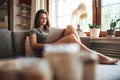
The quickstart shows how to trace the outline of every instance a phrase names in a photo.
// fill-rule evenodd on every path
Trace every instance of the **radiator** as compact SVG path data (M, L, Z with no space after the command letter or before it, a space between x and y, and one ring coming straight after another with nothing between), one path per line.
M91 49L101 53L105 55L113 57L117 57L120 58L120 36L119 38L115 37L116 38L104 38L92 39L90 43L90 47Z

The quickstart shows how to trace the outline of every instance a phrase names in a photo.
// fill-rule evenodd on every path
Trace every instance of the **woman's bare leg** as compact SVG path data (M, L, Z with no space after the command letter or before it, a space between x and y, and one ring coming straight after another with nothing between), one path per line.
M103 55L100 53L94 51L88 48L83 44L75 37L77 36L73 34L69 34L71 35L66 36L55 42L52 44L56 44L67 43L78 43L80 45L80 49L83 50L88 51L90 53L97 54L99 57L99 61L100 63L109 64L113 64L117 62L119 60L112 58L111 58L107 56Z
M74 34L80 41L80 39L77 32L73 26L71 25L67 25L66 30L65 28L64 36L66 36L72 34Z
M69 34L71 35L68 35L64 37L63 37L52 44L56 44L67 43L76 43L78 40L74 34ZM79 40L79 42L80 42L80 41Z

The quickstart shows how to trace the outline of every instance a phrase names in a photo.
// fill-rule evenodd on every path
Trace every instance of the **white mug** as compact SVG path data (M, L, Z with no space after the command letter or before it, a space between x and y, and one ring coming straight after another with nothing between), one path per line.
M80 48L81 47L77 44L59 44L55 45L47 45L45 46L45 50L44 57L49 60L52 67L52 69L57 79L58 80L82 80L82 66L79 60L79 56L78 55Z

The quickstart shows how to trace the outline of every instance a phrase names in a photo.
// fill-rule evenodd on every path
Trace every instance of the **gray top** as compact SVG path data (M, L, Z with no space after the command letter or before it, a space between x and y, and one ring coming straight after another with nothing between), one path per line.
M49 32L43 29L42 31L40 28L33 28L30 32L30 34L36 34L37 36L37 43L47 43L45 41L47 37L48 33Z

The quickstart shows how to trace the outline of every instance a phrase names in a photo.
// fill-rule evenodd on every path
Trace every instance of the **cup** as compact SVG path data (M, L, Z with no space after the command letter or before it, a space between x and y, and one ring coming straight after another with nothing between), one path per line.
M23 67L22 73L23 75L23 80L54 80L51 78L53 78L51 69L50 65L46 59L40 58L21 58L17 60L24 63L22 63Z
M82 55L80 57L81 62L82 60L83 66L83 80L96 80L96 70L98 62L98 58L97 54L84 51L81 51Z
M1 60L0 63L0 80L54 80L51 78L53 78L51 69L49 64L47 60L46 59L38 58L29 58L25 57L27 58L22 58L6 60Z
M16 60L12 59L2 59L4 60L0 60L0 80L20 80L21 79L22 80L20 76L20 73L22 69L22 65L18 63L17 62Z
M82 64L80 62L78 54L80 49L80 46L77 44L60 44L54 45L48 44L50 45L45 45L44 52L45 50L44 56L50 63L54 74L56 78L56 80L82 80Z

